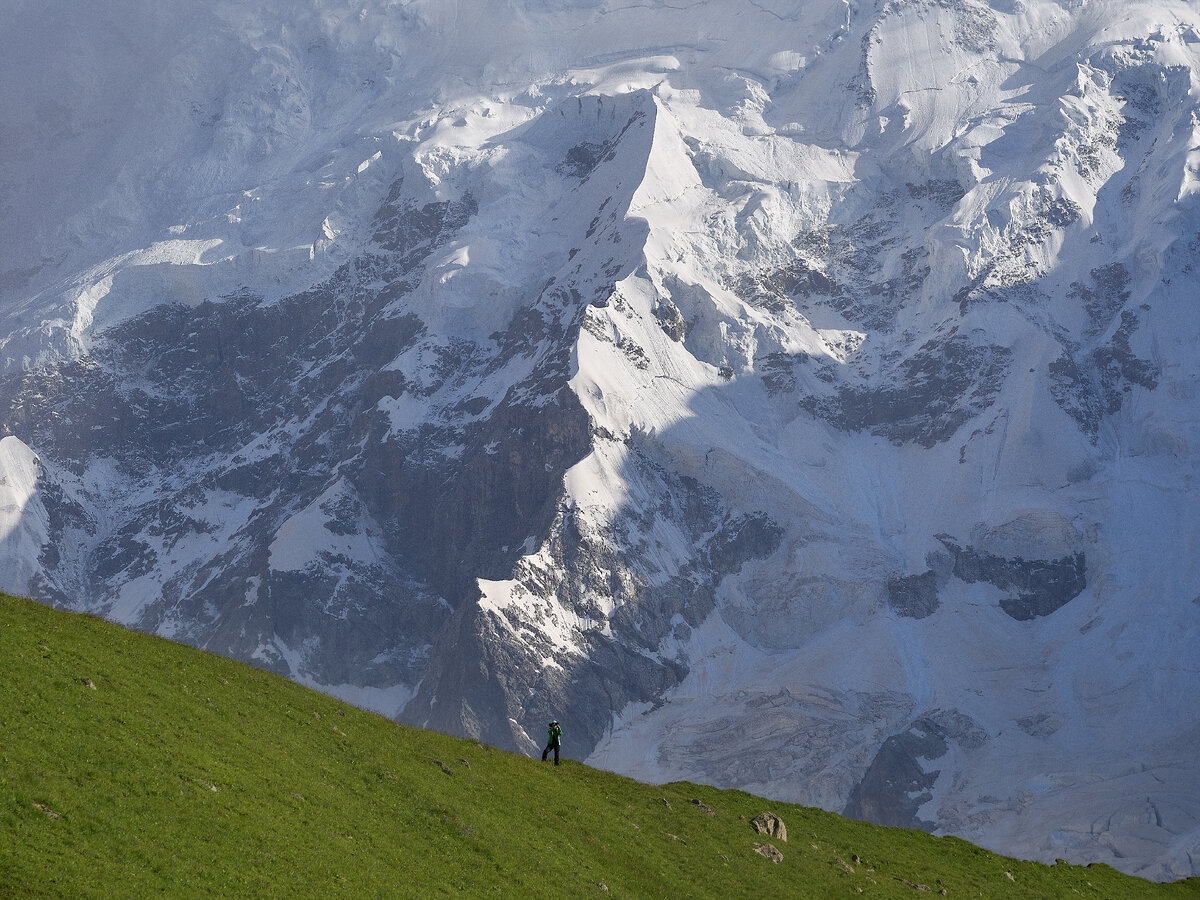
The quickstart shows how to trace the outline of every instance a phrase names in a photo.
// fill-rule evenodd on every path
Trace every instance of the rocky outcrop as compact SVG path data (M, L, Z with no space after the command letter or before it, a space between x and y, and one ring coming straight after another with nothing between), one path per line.
M757 833L764 834L783 842L787 841L786 827L782 819L773 813L769 812L762 812L751 821L751 825Z
M777 848L770 844L756 844L754 848L756 852L775 863L780 863L783 859L783 855Z
M867 430L897 443L914 442L926 448L948 440L968 421L984 412L993 402L1002 385L1009 366L1010 349L999 346L981 346L952 331L947 337L932 340L919 347L913 355L898 362L882 387L868 387L855 384L841 385L832 396L803 398L800 404L814 415L845 431Z
M987 741L988 735L969 717L957 711L934 710L916 719L905 731L886 738L861 780L852 790L843 814L849 817L891 826L933 831L937 826L936 820L920 818L921 808L934 797L932 791L942 770L931 768L932 763L946 756L952 745L968 750L977 750Z
M901 615L917 619L924 618L937 610L939 606L937 591L937 577L935 572L931 570L921 574L890 579L887 586L889 604Z
M1004 591L1016 590L1017 594L1000 600L1001 608L1014 619L1027 620L1051 614L1080 594L1086 586L1086 561L1082 552L1052 560L1007 559L959 546L946 536L939 536L940 540L954 558L953 574L966 583L987 582Z

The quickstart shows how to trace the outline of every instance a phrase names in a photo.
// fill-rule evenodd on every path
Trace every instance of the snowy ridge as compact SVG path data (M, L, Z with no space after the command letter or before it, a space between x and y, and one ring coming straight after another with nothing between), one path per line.
M893 824L950 832L1013 854L1109 863L1155 879L1200 874L1200 799L1194 709L1200 694L1200 517L1193 499L1200 467L1196 294L1200 15L1186 2L715 2L621 4L595 0L207 3L195 9L134 0L106 7L15 5L0 39L0 81L29 86L0 99L0 401L0 539L7 589L74 606L260 664L399 718L529 751L548 717L563 720L572 752L639 778L710 780Z

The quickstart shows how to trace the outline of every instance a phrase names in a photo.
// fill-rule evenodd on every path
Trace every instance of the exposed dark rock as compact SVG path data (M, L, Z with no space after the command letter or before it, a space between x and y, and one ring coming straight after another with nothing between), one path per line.
M1155 364L1138 357L1132 349L1131 340L1140 325L1138 312L1125 308L1131 298L1128 270L1124 264L1116 262L1090 270L1091 285L1074 284L1071 291L1083 304L1089 319L1087 334L1094 337L1110 329L1113 318L1119 313L1119 323L1109 340L1086 354L1071 345L1049 367L1049 389L1052 396L1064 411L1074 419L1094 443L1098 439L1100 423L1104 415L1112 415L1120 411L1126 394L1136 387L1152 390L1157 387L1160 370Z
M927 202L933 206L936 211L944 213L950 212L953 208L966 194L961 185L957 180L941 179L935 179L922 183L907 183L905 187L910 198L914 200Z
M478 203L468 194L460 200L428 203L418 207L412 200L402 199L403 181L398 179L393 185L387 199L374 218L373 240L382 249L397 255L399 259L389 263L409 270L464 225L478 211Z
M591 174L612 149L612 142L605 142L601 143L586 141L570 148L564 160L556 166L556 172L578 178L583 178Z
M805 259L801 258L796 260L788 266L767 274L755 282L746 282L745 287L755 287L759 289L762 297L757 304L771 309L769 296L794 299L815 296L834 296L839 294L840 290L836 282ZM771 311L780 311L785 307L781 305ZM756 295L747 291L748 299Z
M807 363L810 358L805 354L795 354L774 353L757 360L756 365L769 396L790 393L796 390L798 385L796 370L797 366Z
M982 747L989 737L987 732L969 716L953 709L933 709L922 718L937 725L946 737L965 749L972 750Z
M1105 409L1098 393L1088 381L1071 355L1064 353L1050 363L1048 369L1050 395L1059 405L1079 426L1082 432L1089 436L1093 442L1097 439L1100 423Z
M950 747L940 729L934 723L921 719L916 722L906 731L886 739L860 781L853 789L843 814L848 817L884 825L933 831L935 822L917 817L919 808L932 797L931 790L941 770L926 771L919 760L935 760L945 755Z
M1047 225L1054 228L1064 228L1072 225L1079 220L1082 214L1082 209L1073 201L1066 197L1062 197L1046 203L1042 208L1041 212ZM1045 236L1042 231L1038 228L1039 236Z
M1114 60L1108 64L1115 66L1109 90L1114 97L1122 102L1120 127L1115 147L1126 159L1135 154L1134 146L1160 122L1167 113L1173 97L1185 96L1190 89L1190 73L1186 65L1166 66L1157 63L1145 64L1125 64Z
M968 750L977 749L987 740L987 733L969 717L956 710L933 710L914 721L907 730L886 739L860 781L852 790L843 815L888 826L933 830L935 823L918 817L919 808L932 797L931 790L941 770L928 770L925 764L945 756L952 742Z
M1033 737L1044 738L1056 733L1064 723L1063 718L1057 714L1045 713L1041 713L1025 717L1016 720L1016 724L1026 733Z
M893 364L880 387L841 386L835 395L824 397L808 396L801 399L801 405L812 414L845 431L869 430L898 444L912 442L927 448L951 438L962 425L989 407L999 392L1010 365L1011 349L993 345L978 345L953 331L944 339L936 338L925 343L911 356Z
M389 440L386 421L377 419L365 441L363 465L355 477L356 486L401 559L454 605L465 596L475 577L503 578L520 555L523 538L544 532L554 517L563 471L583 457L590 443L589 421L573 393L563 387L536 415L517 403L502 403L487 420L467 426L451 441L430 428ZM463 447L460 457L448 459L437 451L448 442Z
M1132 385L1151 390L1156 389L1159 370L1154 364L1138 358L1131 349L1130 338L1138 327L1138 317L1134 312L1126 310L1121 313L1121 323L1108 345L1098 348L1092 356L1098 372L1106 411L1110 414L1120 411L1123 401L1122 394L1129 392Z
M663 331L676 342L682 342L687 337L687 327L682 315L678 308L668 300L661 298L654 308L654 313Z
M1086 560L1083 552L1051 560L1008 559L960 547L944 534L938 538L955 557L953 575L968 583L987 582L1003 590L1014 589L1019 593L1001 600L1001 608L1014 619L1026 620L1049 615L1080 594L1086 586Z
M778 546L783 530L764 515L744 516L731 511L717 493L691 479L678 476L657 461L655 447L636 435L631 441L626 478L665 499L659 507L623 509L621 517L601 530L569 508L559 508L545 533L555 534L546 565L523 559L511 574L528 593L600 625L606 617L595 601L603 597L616 607L607 617L611 638L597 630L575 632L580 653L564 653L538 631L538 621L527 622L517 610L485 611L472 601L462 605L444 631L444 641L477 662L466 668L439 646L432 650L430 667L419 694L405 712L405 720L442 730L471 735L506 746L523 745L545 720L558 716L564 723L572 753L582 757L591 751L611 724L611 711L632 702L652 701L687 675L687 660L660 655L660 644L681 629L698 626L715 609L715 588L724 574L738 571L746 561L770 555ZM646 537L661 527L681 529L695 547L694 559L668 580L649 582ZM519 646L505 637L514 630L524 634Z
M937 590L937 577L935 572L931 570L922 574L893 578L887 583L889 604L901 615L917 619L921 619L935 612L939 606Z
M567 150L563 160L555 166L555 171L560 174L586 181L602 164L615 158L618 146L629 130L637 124L646 121L647 115L645 109L637 106L637 98L645 99L645 92L634 92L634 104L629 110L629 118L620 123L621 127L606 137L581 141ZM598 121L604 112L606 98L600 94L584 98L576 98L576 115L585 115L585 104L587 105L586 114L595 116Z
M779 546L784 530L763 513L756 513L751 515L726 519L720 530L701 546L701 559L708 563L707 568L714 572L727 573L737 573L747 560L769 557Z
M1075 283L1072 287L1072 294L1081 300L1090 321L1089 333L1096 334L1104 330L1108 323L1131 297L1129 289L1129 272L1125 265L1118 262L1091 269L1090 275L1092 282L1091 287Z
M133 536L141 530L135 523L124 527L124 534L118 534L101 543L97 549L97 560L94 572L99 579L108 579L118 573L124 573L132 579L148 573L157 561L157 555L149 545Z
M622 337L617 342L617 346L631 363L638 369L645 370L649 368L649 359L645 351L640 345L628 338Z

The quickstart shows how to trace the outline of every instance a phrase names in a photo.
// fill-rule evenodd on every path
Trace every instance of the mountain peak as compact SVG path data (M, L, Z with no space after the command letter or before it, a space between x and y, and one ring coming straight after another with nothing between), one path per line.
M1191 497L1197 474L1194 146L1200 17L1186 2L608 3L211 3L194 10L133 1L83 10L17 4L0 41L0 81L24 86L0 103L0 217L7 237L0 288L4 588L244 659L405 720L529 751L544 720L569 713L590 760L647 780L703 780L962 836L1024 856L1102 860L1157 879L1193 873L1200 807L1194 758L1197 515Z

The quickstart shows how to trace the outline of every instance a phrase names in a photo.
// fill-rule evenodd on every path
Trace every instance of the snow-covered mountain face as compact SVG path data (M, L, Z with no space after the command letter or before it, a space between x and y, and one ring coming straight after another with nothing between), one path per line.
M531 752L551 716L563 722L568 753L643 779L696 779L967 838L1021 856L1106 862L1155 879L1200 873L1200 510L1200 289L1200 11L1183 1L699 0L629 4L609 0L74 2L7 1L0 37L0 470L0 586L252 661L404 720Z

